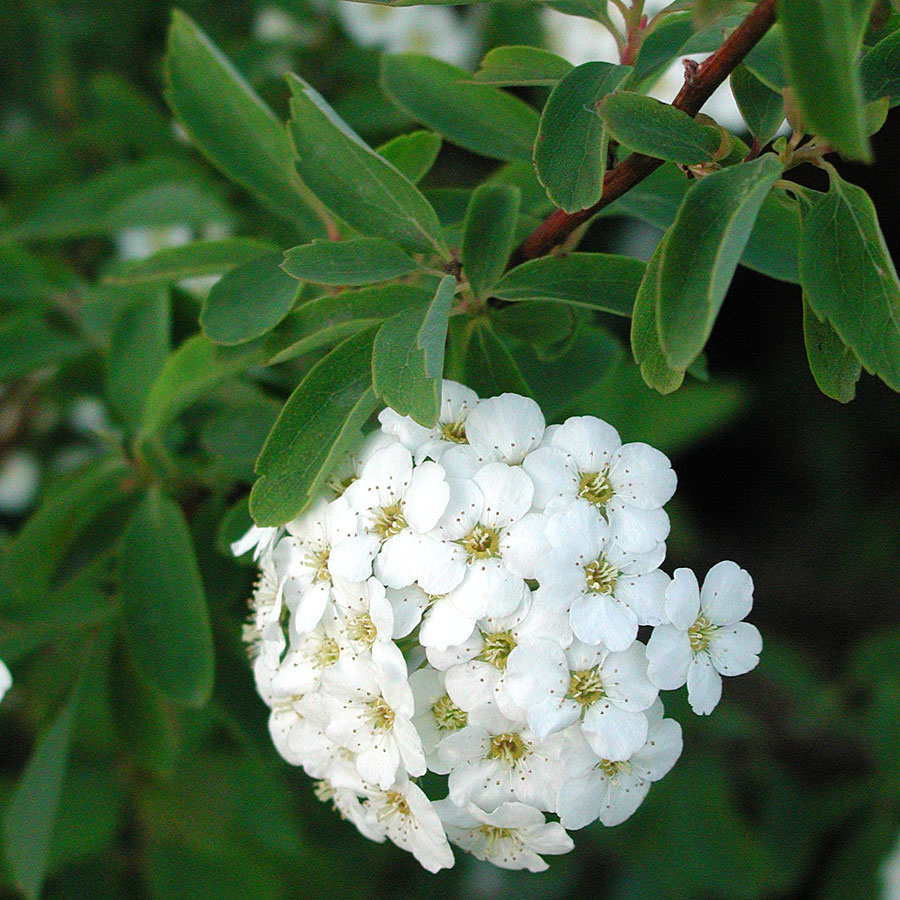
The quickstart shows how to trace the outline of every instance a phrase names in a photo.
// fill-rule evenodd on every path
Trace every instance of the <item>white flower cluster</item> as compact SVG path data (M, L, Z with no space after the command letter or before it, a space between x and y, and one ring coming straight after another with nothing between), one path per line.
M392 839L432 871L454 864L448 841L504 868L545 869L542 854L566 853L574 845L567 832L596 821L612 826L627 819L682 752L681 727L664 716L658 690L686 685L695 712L710 713L721 695L721 675L743 674L755 665L762 643L755 627L741 621L752 605L752 580L731 561L717 564L700 588L691 570L678 569L673 580L661 570L670 523L663 507L675 491L676 477L665 455L643 443L623 444L614 428L595 417L576 417L548 428L536 402L513 393L482 400L461 384L444 384L439 422L429 430L387 408L380 415L381 428L330 482L330 493L284 529L252 529L233 549L240 555L255 547L261 570L249 628L258 690L271 709L270 732L280 754L318 780L317 791L372 840ZM447 797L432 803L416 781L428 771L447 778ZM654 627L647 645L638 640L640 626Z

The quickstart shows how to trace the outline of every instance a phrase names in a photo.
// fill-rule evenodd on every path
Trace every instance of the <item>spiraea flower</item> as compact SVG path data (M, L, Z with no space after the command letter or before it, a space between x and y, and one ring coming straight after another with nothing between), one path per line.
M315 793L371 840L395 842L431 872L454 864L450 844L501 867L543 870L546 855L565 853L574 845L566 830L598 820L611 827L632 815L652 787L675 763L683 748L679 723L665 718L658 691L685 685L695 712L710 712L721 692L721 674L738 674L755 666L761 644L756 628L741 621L750 609L753 582L734 562L712 568L701 590L691 572L679 569L672 580L662 569L670 523L664 507L675 489L675 476L665 455L643 443L623 443L613 427L591 416L549 425L532 399L511 394L481 400L463 385L445 381L438 422L429 429L390 409L380 412L379 425L333 472L321 496L299 518L280 529L253 529L232 548L237 555L253 550L260 570L247 627L258 691L270 709L269 730L278 753L315 779ZM444 798L428 797L422 788L444 778ZM641 627L654 628L648 645L637 639Z

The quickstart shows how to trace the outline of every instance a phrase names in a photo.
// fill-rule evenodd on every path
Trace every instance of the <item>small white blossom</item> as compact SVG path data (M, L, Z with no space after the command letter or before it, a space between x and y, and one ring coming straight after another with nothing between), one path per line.
M450 768L444 759L441 749L441 744L446 737L467 725L467 712L456 705L447 692L443 673L428 665L412 673L409 680L415 701L415 713L413 723L421 740L429 770L441 774L447 774Z
M492 812L486 812L472 803L462 809L446 799L434 804L446 829L450 841L471 853L477 858L507 869L527 869L532 872L544 871L549 867L539 854L560 854L569 852L575 845L560 823L546 821L540 810L526 804L515 802L504 802Z
M454 866L454 858L442 824L432 803L418 786L404 777L385 791L371 791L365 802L369 815L369 821L382 830L389 839L398 846L412 853L427 871L434 872Z
M746 673L757 665L763 641L756 626L742 621L752 608L753 583L749 574L732 561L722 561L709 570L701 591L695 574L689 569L677 569L673 579L666 591L665 614L670 624L663 624L654 629L647 647L650 679L662 689L675 689L687 683L689 701L694 712L701 715L712 712L722 695L722 675L734 676Z
M13 682L12 676L8 668L2 660L0 660L0 699L1 701L11 687Z
M469 444L482 462L502 461L510 465L518 465L525 459L526 455L540 445L545 429L545 419L537 403L530 398L507 393L496 397L482 400L469 415L466 428Z
M896 845L884 862L880 872L882 884L881 900L900 900L900 838Z

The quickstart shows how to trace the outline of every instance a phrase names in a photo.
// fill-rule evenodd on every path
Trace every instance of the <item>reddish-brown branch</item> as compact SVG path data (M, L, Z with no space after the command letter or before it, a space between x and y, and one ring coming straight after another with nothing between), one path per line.
M673 102L673 106L695 116L712 94L760 40L774 23L776 16L776 0L759 0L755 8L708 59L693 70L687 69L684 84ZM653 172L663 162L634 152L605 175L602 199L591 207L571 214L556 209L517 249L514 261L519 262L545 255L568 236L573 230L620 197Z

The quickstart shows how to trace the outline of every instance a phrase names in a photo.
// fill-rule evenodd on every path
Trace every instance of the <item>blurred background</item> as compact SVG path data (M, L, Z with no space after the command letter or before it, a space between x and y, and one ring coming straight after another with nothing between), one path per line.
M539 875L504 872L461 855L451 872L428 876L406 852L367 842L314 797L309 780L279 760L267 737L265 707L255 696L239 634L254 573L226 557L216 536L229 500L247 491L264 427L236 447L222 438L228 423L193 409L176 437L198 470L187 505L218 641L215 701L201 711L164 710L165 746L151 759L121 722L139 698L118 647L96 626L103 664L87 686L52 847L53 867L43 895L49 898L249 898L489 897L708 900L869 900L900 897L900 864L890 865L900 822L900 398L864 373L855 401L844 407L819 393L805 364L800 289L740 268L707 349L709 381L694 380L665 399L646 389L626 358L599 383L566 401L564 412L595 413L616 424L625 440L645 440L671 455L679 478L666 569L684 565L702 572L721 558L732 558L752 573L756 585L754 613L766 644L758 670L726 683L723 703L708 720L692 716L682 695L667 695L666 705L685 727L684 755L630 821L612 830L597 824L576 835L576 850ZM280 226L216 173L183 141L162 100L161 64L170 5L166 0L4 0L0 14L0 230L53 199L55 214L39 219L27 244L0 243L0 318L33 301L39 283L56 319L87 317L100 335L116 308L117 292L94 281L107 264L201 237L243 234L281 239ZM527 43L546 46L574 61L615 58L615 45L599 25L533 4L392 10L352 3L184 0L183 5L281 116L287 109L283 73L299 71L373 146L414 125L376 86L380 51L425 51L472 70L490 46ZM99 358L60 352L49 367L20 378L0 374L0 547L72 471L116 441L115 413L104 402ZM0 656L13 665L16 683L0 708L0 801L4 806L39 734L59 708L88 632L76 630L21 640L0 584ZM900 249L900 113L875 137L876 163L870 168L837 164L843 176L870 191L893 253ZM636 219L609 216L594 223L582 246L648 257L660 232ZM110 209L85 210L78 187L119 165L142 163L143 193ZM497 165L446 145L425 184L437 197L446 185L474 185ZM197 303L209 284L191 281L173 291L173 345L196 329ZM740 119L725 90L706 111L739 132ZM289 368L269 385L273 397L296 383L298 372ZM680 79L678 64L656 88L670 100ZM17 896L0 861L0 897ZM218 477L228 496L206 487Z

